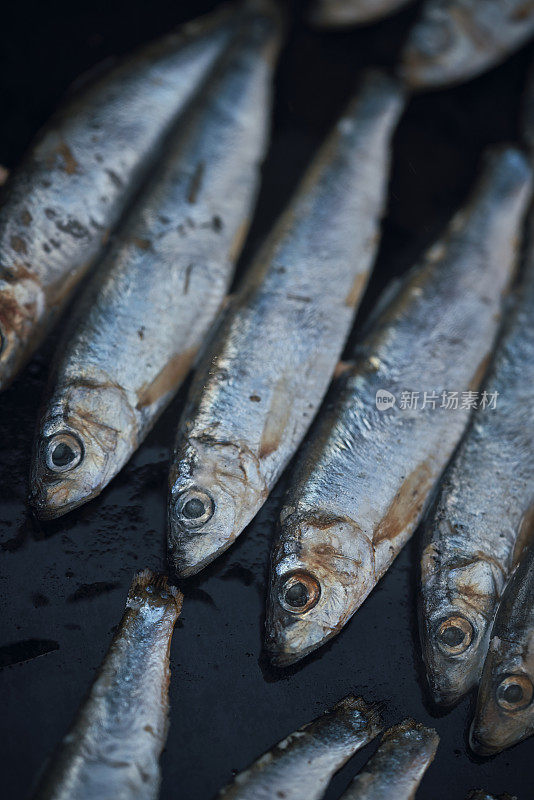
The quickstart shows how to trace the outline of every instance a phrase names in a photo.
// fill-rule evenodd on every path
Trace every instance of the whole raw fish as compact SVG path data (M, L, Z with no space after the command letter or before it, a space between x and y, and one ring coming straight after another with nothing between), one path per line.
M175 588L167 586L166 578L145 569L135 577L129 592L123 619L87 698L79 710L76 720L59 747L37 789L34 800L156 800L160 781L159 758L166 740L168 725L169 648L175 623L180 613L183 597Z
M229 306L198 370L179 428L169 479L169 547L176 569L181 576L193 574L231 545L257 512L300 443L327 388L349 330L373 262L386 195L390 140L404 102L396 83L374 72L364 80L362 90L338 123L309 170L297 194L258 255L235 298Z
M534 4L529 0L428 0L423 6L420 19L415 24L410 34L402 56L402 73L409 86L417 89L434 88L463 82L480 74L503 61L534 35Z
M340 800L412 800L426 771L434 759L439 741L439 736L435 730L427 728L411 719L407 719L387 730L377 751L341 796Z
M315 0L310 11L310 22L318 27L329 28L337 28L374 22L394 12L412 0Z
M506 793L501 794L497 796L486 792L483 790L474 790L467 795L466 800L518 800L518 798L514 796L513 797Z
M534 730L534 545L530 545L525 552L504 591L491 633L491 639L481 678L475 714L470 733L470 743L473 750L482 755L491 755L501 751L532 735Z
M265 754L248 769L236 776L232 783L218 794L219 800L266 800L270 798L284 798L288 800L317 800L322 797L332 776L351 758L353 754L371 741L380 731L379 707L349 695L338 703L329 711L290 735L269 752Z
M433 490L465 428L470 414L469 393L477 389L493 347L502 300L514 270L519 227L531 192L531 171L523 154L511 148L492 154L467 206L453 218L444 237L429 250L421 265L411 273L357 350L355 363L335 385L306 447L293 472L291 484L280 515L280 531L273 545L269 600L266 625L266 645L276 663L285 664L296 661L336 635L357 610L417 527ZM452 392L460 401L456 410L449 405Z
M496 407L491 410L480 410L475 414L468 432L447 471L435 504L425 526L421 566L422 578L420 615L423 655L432 692L437 702L449 704L457 701L478 682L486 654L492 622L505 584L514 562L534 524L534 326L534 248L531 244L529 265L515 303L507 317L502 339L484 386L489 396L496 396ZM530 227L534 235L534 215Z
M110 233L145 174L158 155L169 132L231 38L235 18L226 11L189 25L134 55L63 106L39 135L19 167L12 173L4 190L4 199L0 212L0 387L6 386L31 355L58 317L78 283L103 250Z
M118 234L117 241L96 272L72 318L59 349L35 443L31 479L32 502L39 517L60 516L99 494L134 452L179 387L224 298L250 220L259 181L259 170L266 146L272 73L281 32L276 17L254 13L244 22L242 33L191 114L184 120L157 172Z

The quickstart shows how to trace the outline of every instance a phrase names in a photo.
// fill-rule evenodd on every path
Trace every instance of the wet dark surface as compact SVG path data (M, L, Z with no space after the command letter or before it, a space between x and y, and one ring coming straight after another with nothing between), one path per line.
M420 800L459 800L474 786L532 799L531 740L487 762L473 761L467 753L465 736L471 709L470 698L446 715L438 715L428 702L422 678L414 612L418 541L407 547L373 594L339 637L301 665L284 672L272 672L261 657L265 575L273 523L283 489L281 484L237 545L199 577L185 583L186 602L172 645L171 727L163 762L162 798L210 799L218 788L278 740L351 691L386 701L388 723L409 715L437 728L442 739L437 756L418 793ZM42 525L31 519L25 507L26 483L34 422L55 336L0 399L1 476L0 485L0 733L1 798L24 798L43 762L67 729L118 624L133 571L143 567L165 568L165 493L168 452L184 393L169 409L138 453L100 498L63 519ZM519 102L530 54L525 49L502 67L463 87L413 99L396 136L389 216L375 275L362 310L364 316L386 279L405 270L467 193L481 151L489 143L517 138ZM2 100L0 163L13 167L36 128L42 123L68 84L83 70L169 28L174 23L215 6L215 2L145 3L141 0L44 4L34 1L4 5L0 35L0 93ZM415 9L408 9L391 20L357 32L319 35L296 23L280 64L273 140L257 215L247 251L254 249L355 84L361 64L392 64ZM372 746L361 752L335 779L325 797L335 799L373 750Z

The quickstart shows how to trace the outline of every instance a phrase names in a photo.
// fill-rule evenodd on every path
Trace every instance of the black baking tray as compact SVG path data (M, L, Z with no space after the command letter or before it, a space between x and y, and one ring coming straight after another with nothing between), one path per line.
M438 753L419 790L418 800L462 800L469 789L482 786L496 793L507 791L523 800L533 798L532 739L490 760L474 759L467 750L466 732L472 711L472 696L447 714L439 714L429 701L422 672L415 614L419 543L416 535L348 626L333 642L296 667L283 671L272 670L261 654L265 585L270 541L284 486L284 476L261 512L234 547L199 576L184 583L186 602L172 643L171 726L163 759L162 800L204 800L273 744L351 691L386 701L389 724L409 715L437 729L441 737ZM99 498L57 522L37 523L26 509L27 475L36 416L58 330L0 400L0 797L25 798L42 764L63 736L105 653L121 615L131 577L139 567L165 568L165 501L169 451L186 386L131 461ZM357 321L364 319L387 280L403 272L438 233L470 188L483 149L490 143L518 140L520 102L531 53L528 47L485 76L454 89L422 95L412 100L396 134L389 206L377 267ZM189 18L212 9L217 3L133 0L18 2L3 3L0 30L0 163L13 169L30 139L73 80L82 73ZM356 85L361 67L369 65L393 66L418 4L379 24L348 32L323 34L308 30L303 20L304 3L286 3L292 20L277 74L273 132L258 209L239 272L285 202L306 165ZM334 779L325 798L336 799L376 745L357 755Z

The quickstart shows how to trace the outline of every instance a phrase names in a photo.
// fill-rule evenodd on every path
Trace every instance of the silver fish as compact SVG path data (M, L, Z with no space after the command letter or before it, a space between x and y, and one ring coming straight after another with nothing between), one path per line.
M340 800L412 800L426 771L434 759L439 741L439 736L435 730L427 728L411 719L407 719L387 730L377 751L342 795Z
M282 797L286 800L317 800L322 797L332 776L360 749L377 736L381 728L378 704L367 704L363 699L349 695L338 703L328 712L291 734L270 751L265 754L248 769L236 776L233 782L221 791L218 796L219 800L267 800L267 798Z
M47 518L60 516L99 494L132 455L179 387L224 298L249 224L258 186L260 166L267 143L272 73L281 37L277 17L254 12L243 25L241 35L188 119L184 120L157 172L118 234L117 241L93 277L61 342L34 448L31 482L32 502L39 516Z
M534 545L530 545L524 553L503 594L491 633L491 639L481 678L475 714L470 733L470 745L475 752L482 755L493 755L534 734Z
M486 654L492 622L509 573L534 523L534 356L534 245L530 257L531 262L513 308L507 317L503 336L490 371L484 382L488 397L497 393L496 409L477 412L463 441L446 473L435 504L425 526L421 564L420 625L424 659L430 686L436 701L445 704L455 703L478 682ZM530 226L534 236L534 214Z
M519 227L531 192L531 169L522 154L510 148L490 156L468 205L453 218L444 237L429 250L422 263L411 273L357 350L354 366L336 383L306 447L293 472L292 481L280 515L281 528L273 547L265 643L275 662L285 664L296 661L336 635L358 609L418 526L433 489L469 421L469 408L448 409L444 400L450 393L476 390L493 347L502 299L514 270ZM417 405L409 399L416 393Z
M474 790L468 793L466 800L518 800L517 796L511 796L506 793L501 794L497 796L486 792L483 790L477 789L479 790Z
M421 16L412 29L402 55L402 73L409 86L416 89L434 88L463 82L480 74L503 61L534 35L534 4L529 0L438 0L428 0L423 6Z
M124 616L96 679L69 732L63 740L38 786L34 800L156 800L160 781L159 758L167 738L168 720L169 651L174 625L180 613L183 597L175 588L167 586L165 578L145 569L135 577L129 592Z
M393 13L413 0L316 0L312 5L309 16L311 24L323 28L333 28L372 23Z
M169 546L176 569L183 576L193 574L230 546L257 512L300 443L325 392L347 336L375 256L386 195L390 140L404 102L397 84L374 72L365 79L360 93L342 117L306 175L300 189L255 260L233 303L229 307L199 368L179 428L169 481Z
M29 358L58 317L78 283L99 255L125 207L158 154L167 135L232 36L234 16L225 11L196 23L187 25L181 31L145 48L113 70L63 106L39 135L19 167L12 173L4 190L4 201L0 210L0 387L6 386Z

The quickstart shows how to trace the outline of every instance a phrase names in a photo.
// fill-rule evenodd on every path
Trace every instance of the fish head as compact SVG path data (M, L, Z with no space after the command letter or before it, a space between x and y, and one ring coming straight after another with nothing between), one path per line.
M169 553L176 572L181 577L187 577L199 571L230 546L246 526L264 501L268 493L255 456L248 449L227 441L218 441L210 435L185 438L178 446L171 467L169 479L168 518L168 537Z
M122 389L114 385L87 381L70 384L49 403L41 421L32 459L30 501L38 517L45 519L59 517L98 495L111 479L121 468L136 447L137 421Z
M27 359L27 354L33 349L35 333L40 327L45 305L43 290L28 270L20 265L15 265L9 269L9 279L7 279L8 270L4 267L3 276L0 280L0 387L5 388L12 380Z
M472 64L476 65L477 46L470 35L468 26L462 26L456 16L450 13L445 4L430 3L423 10L423 15L410 31L403 53L401 71L403 77L411 88L422 88L449 84L461 79L465 72L471 73Z
M281 533L272 554L265 646L274 664L284 666L299 660L336 635L355 612L374 584L374 552L372 543L351 520L332 515L315 513L300 516L286 507L282 512L282 524Z
M482 756L490 756L510 747L534 733L534 631L525 647L495 636L491 639L479 689L475 714L470 731L470 745L473 751Z
M433 572L436 562L433 544L424 549L422 560L422 589L420 601L420 628L423 654L429 685L436 704L447 706L454 705L478 682L486 654L493 614L499 595L494 568L484 559L471 559L466 563L448 564L446 570L442 567Z

